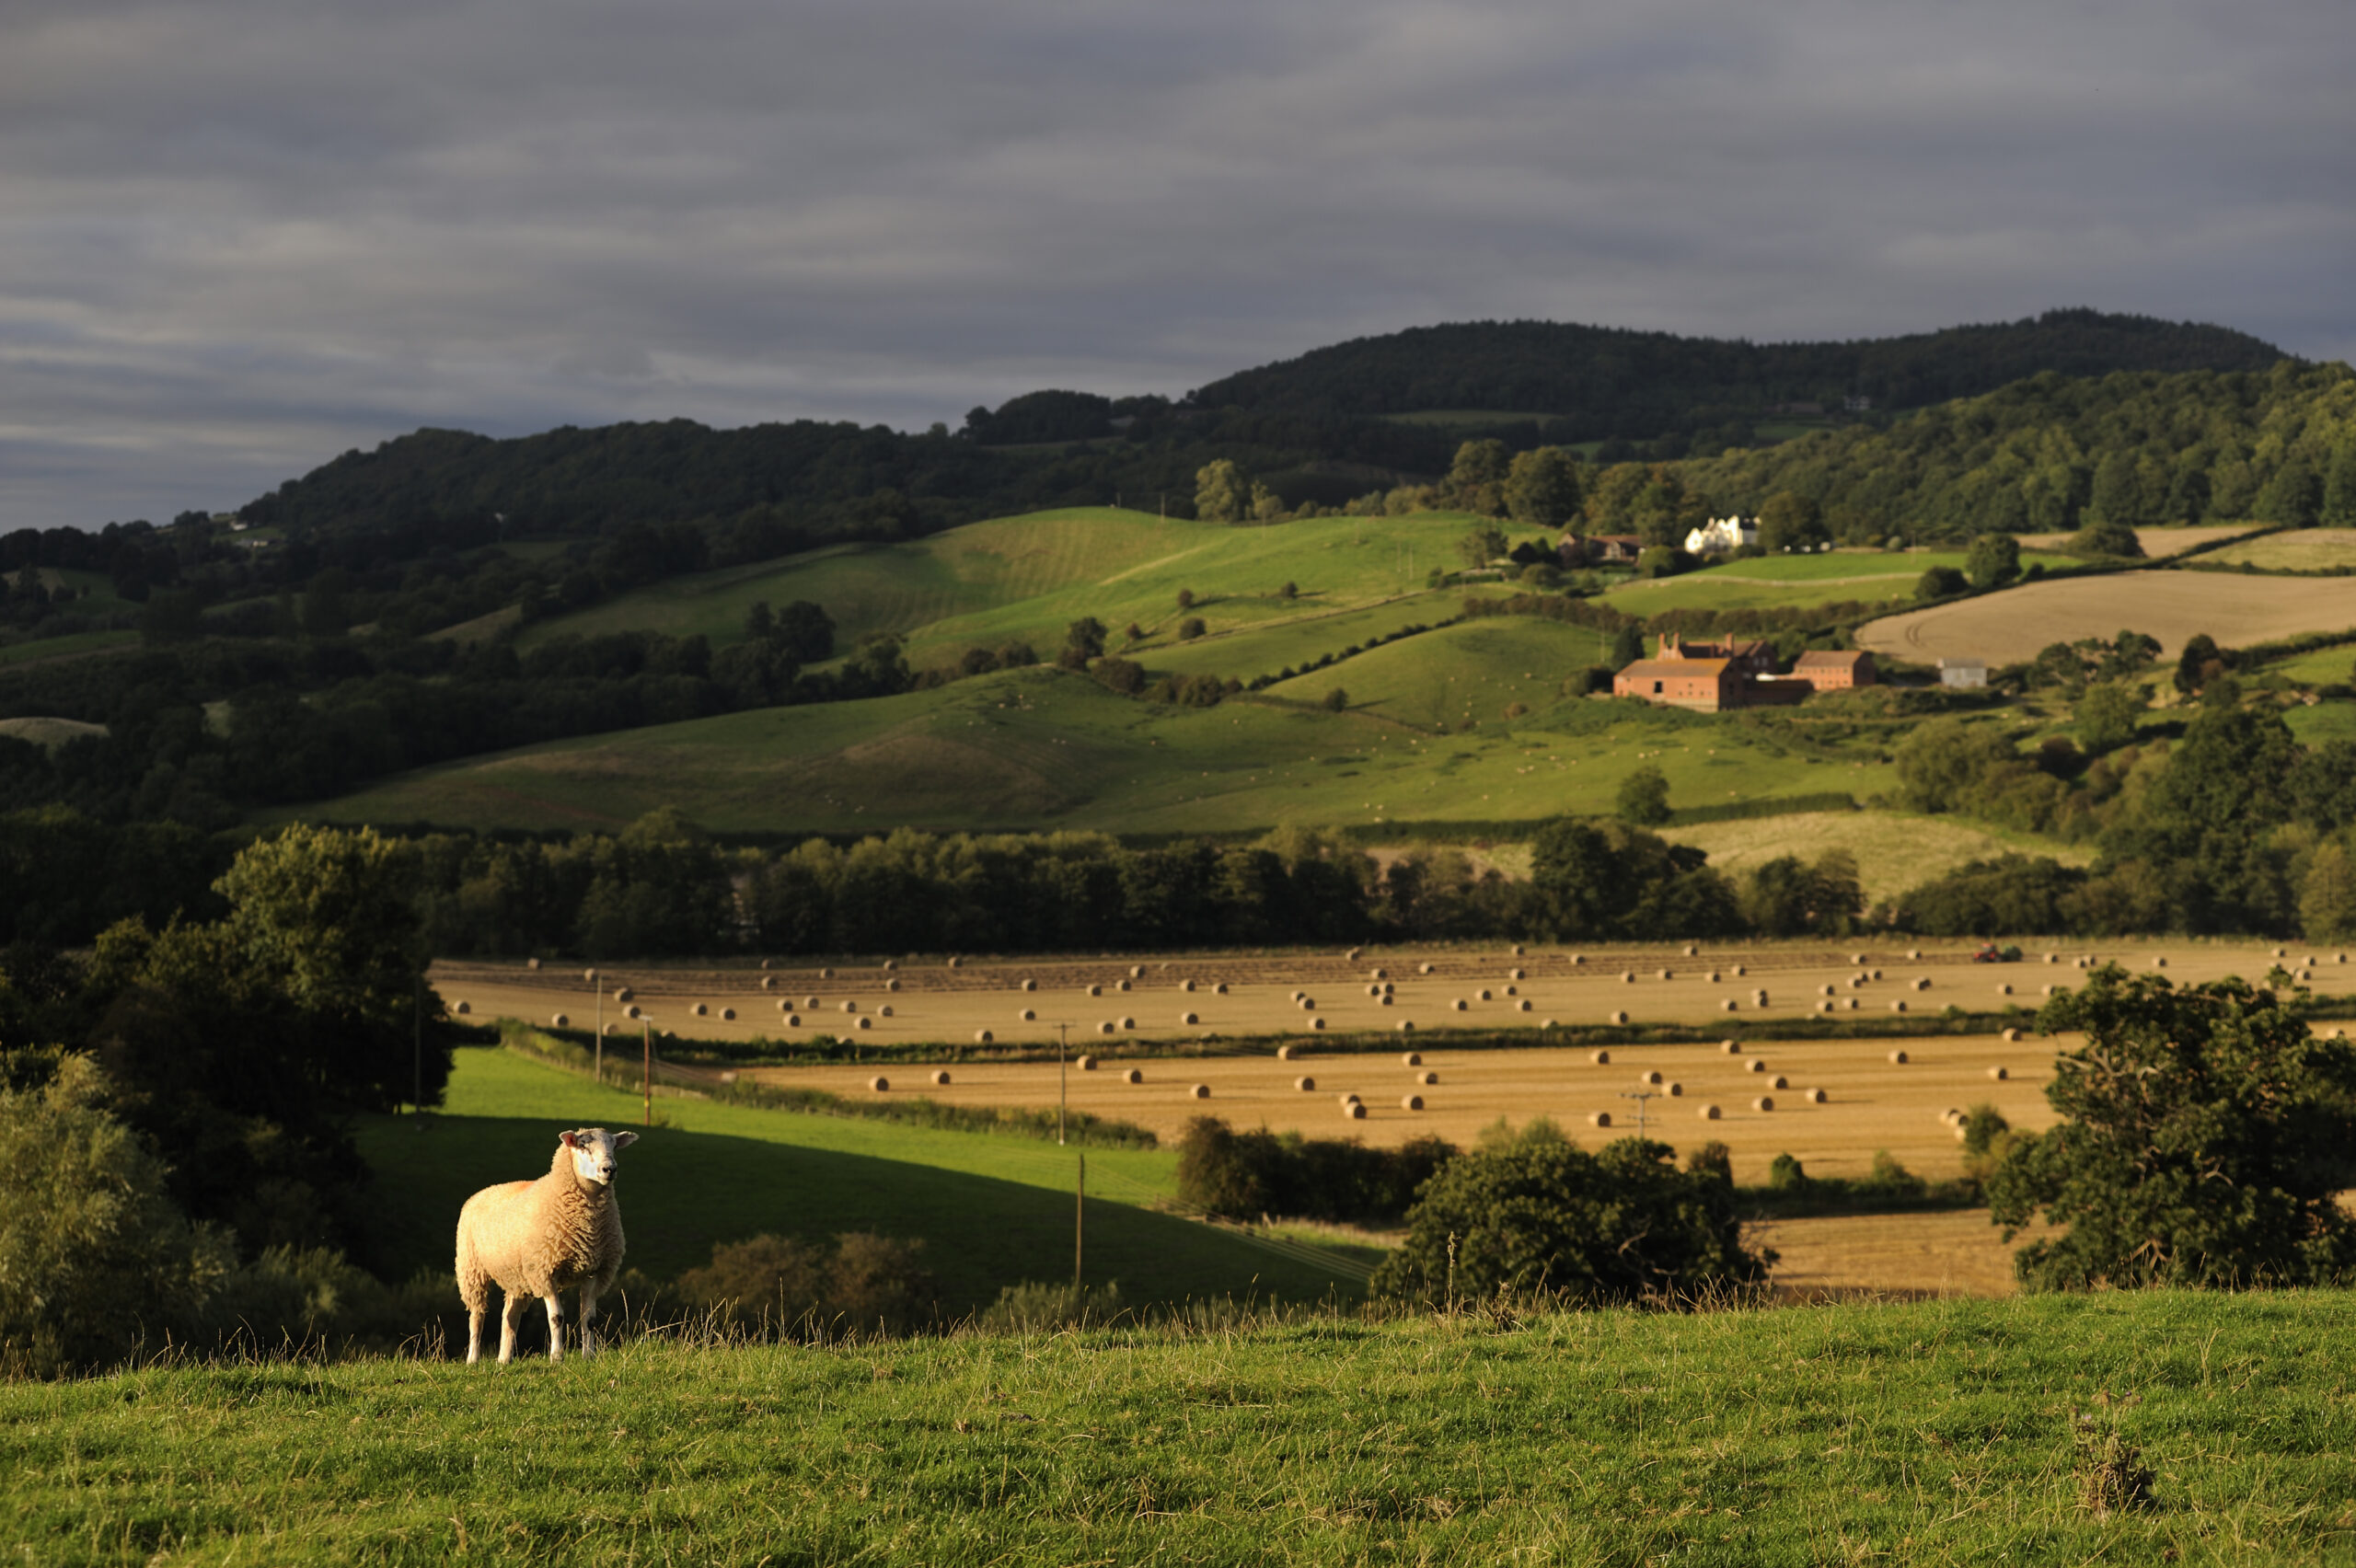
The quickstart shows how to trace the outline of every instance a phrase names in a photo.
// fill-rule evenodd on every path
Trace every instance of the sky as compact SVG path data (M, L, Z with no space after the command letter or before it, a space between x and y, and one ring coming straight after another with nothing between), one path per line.
M1043 386L1176 396L1224 374L1345 339L1453 319L1542 318L1767 340L1887 336L2079 306L2239 327L2306 358L2356 358L2356 29L2342 0L0 0L0 532L231 508L337 455L430 424L512 436L557 425L685 417L722 427L813 417L916 429Z

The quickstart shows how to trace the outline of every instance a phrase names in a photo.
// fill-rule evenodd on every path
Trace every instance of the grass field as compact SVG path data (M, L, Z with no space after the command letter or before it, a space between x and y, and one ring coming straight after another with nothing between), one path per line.
M2283 716L2288 726L2302 744L2313 747L2336 741L2356 739L2356 702L2338 700L2288 709Z
M141 634L132 630L104 630L0 645L0 666L29 663L45 659L72 657L137 646Z
M2030 583L1996 594L1873 621L1858 630L1856 646L1923 663L1940 657L1975 657L1995 664L2027 661L2050 643L2115 635L2124 628L2159 639L2165 656L2173 656L2193 634L2206 632L2224 646L2240 647L2312 633L2356 629L2356 591L2332 579L2283 579L2179 571L2127 572L2084 579Z
M876 631L907 638L911 662L921 666L970 645L996 646L1020 637L1051 655L1070 622L1092 615L1117 632L1133 622L1168 638L1181 617L1175 595L1184 587L1198 595L1194 609L1215 631L1329 612L1419 591L1431 566L1456 564L1458 541L1475 521L1461 513L1426 513L1403 518L1326 519L1260 527L1194 522L1109 508L1082 508L988 521L901 545L834 547L796 557L674 580L529 628L523 645L562 634L635 629L707 636L716 648L738 640L750 604L810 600L823 605L837 625L840 648ZM1298 597L1277 595L1286 582L1296 584Z
M163 1368L68 1383L0 1385L0 1553L38 1564L723 1562L735 1563L1588 1563L2341 1562L2356 1549L2356 1416L2344 1360L2356 1313L2344 1292L2241 1297L2158 1293L1664 1315L1627 1311L1253 1325L1210 1333L1126 1329L1021 1339L972 1336L872 1346L705 1348L646 1338L591 1360L498 1369L408 1361ZM2150 1469L2152 1505L2097 1514L2087 1502L2100 1441L2115 1435Z
M768 1231L815 1239L851 1229L921 1238L953 1316L988 1305L1005 1284L1071 1277L1076 1151L1017 1136L960 1133L664 1097L655 1103L660 1124L626 1155L618 1185L632 1265L659 1279L710 1261L712 1243ZM640 1099L494 1048L462 1051L444 1109L417 1124L406 1117L368 1117L358 1129L363 1154L384 1179L376 1250L392 1277L449 1267L455 1216L468 1195L495 1182L535 1177L548 1167L556 1132L571 1125L639 1126ZM1214 1294L1311 1300L1357 1291L1354 1270L1318 1271L1303 1247L1278 1251L1143 1206L1173 1192L1174 1155L1166 1151L1090 1148L1086 1238L1091 1278L1119 1280L1126 1298L1167 1301Z
M2356 679L2356 643L2343 643L2293 655L2267 664L2262 668L2265 674L2281 676L2302 685L2348 684Z
M2223 548L2204 557L2206 560L2225 565L2249 564L2261 571L2310 571L2356 567L2356 529L2290 529Z
M2070 864L2090 864L2095 853L2089 847L2066 845L1945 816L1921 816L1893 812L1867 811L1832 813L1805 813L1663 828L1664 837L1704 849L1713 867L1739 877L1765 859L1791 854L1807 860L1834 848L1845 850L1855 859L1868 905L1889 900L1970 861L2009 853L2050 856Z
M1583 663L1582 632L1553 623L1519 620L1468 624L1388 646L1277 689L1312 702L1341 685L1361 709L1344 714L1244 701L1193 709L1117 698L1091 680L1041 667L872 701L767 709L549 744L407 774L348 797L275 813L325 821L569 828L617 825L665 803L715 831L837 832L906 824L941 829L1065 828L1130 832L1228 831L1396 820L1533 821L1569 811L1607 811L1625 774L1649 761L1667 773L1679 807L1840 789L1862 794L1889 787L1893 771L1870 749L1845 762L1813 760L1773 736L1631 703L1560 701L1536 656L1555 646ZM1532 657L1485 667L1473 654L1490 644ZM1481 726L1466 734L1410 732L1443 717ZM1508 721L1503 710L1521 692L1532 713Z
M1628 616L1647 617L1671 609L1796 608L1853 601L1866 603L1912 600L1914 587L1924 572L1938 565L1962 570L1968 554L1961 550L1921 550L1904 551L1844 550L1807 556L1773 556L1731 561L1671 579L1625 583L1608 592L1606 602ZM2078 564L2071 558L2024 549L2022 565L2041 562L2049 569Z
M102 737L110 733L108 726L51 716L30 716L0 720L0 735L30 743L52 751L68 741L87 736Z

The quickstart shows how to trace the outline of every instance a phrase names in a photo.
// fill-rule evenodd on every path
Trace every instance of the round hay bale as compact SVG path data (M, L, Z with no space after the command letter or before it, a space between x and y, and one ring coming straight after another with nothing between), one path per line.
M1433 965L1426 962L1418 964L1418 973L1427 975L1433 973ZM2280 956L2279 951L2277 956Z
M691 1009L693 1016L699 1018L709 1016L709 1009L707 1004L700 1002L694 1003Z
M1484 988L1476 991L1476 999L1483 1001L1488 1001L1494 999L1491 990Z
M766 991L774 989L777 982L777 977L773 975L764 975L761 979L761 988Z
M1036 1020L1035 1009L1026 1008L1020 1010L1018 1017L1018 1021L1028 1022L1033 1022Z
M1131 965L1128 973L1130 978L1134 979L1142 977L1145 972L1143 965Z
M1469 1004L1465 998L1459 997L1453 1000L1450 1005L1453 1011L1463 1012L1469 1010Z
M1908 1004L1902 999L1893 999L1889 1004L1889 1010L1895 1013L1905 1013L1908 1009Z
M1789 1086L1787 1078L1783 1075L1775 1075L1769 1079L1768 1087L1773 1090L1787 1090Z
M1401 1033L1412 1033L1415 1030L1415 1025L1412 1020L1402 1020L1397 1026L1397 1032Z
M1199 1020L1198 1015L1193 1011L1186 1011L1181 1014L1181 1020L1182 1025L1191 1026L1198 1024Z
M1325 1021L1322 1017L1312 1017L1309 1021L1309 1027L1313 1032L1322 1032L1326 1027Z
M1665 983L1673 979L1673 972L1669 969L1664 968L1657 971L1657 978Z
M1390 993L1386 992L1378 997L1378 1006L1390 1007L1395 1005L1395 997Z
M841 1011L847 1014L856 1013L858 1009L856 1001L847 999L838 1005Z
M452 1010L455 1016L468 1016L471 1013L470 1002L461 999L455 1003Z
M895 971L897 967L897 961L894 959L885 959L880 966L886 972Z
M1097 1032L1101 1034L1109 1035L1114 1032L1114 1024L1110 1020L1100 1020L1097 1026Z
M1912 988L1918 992L1926 991L1932 987L1932 980L1928 977L1918 977L1912 983Z
M1847 1000L1845 1006L1848 1010L1857 1010L1860 1005L1858 999L1852 997Z
M1376 984L1370 983L1365 986L1365 993L1369 997L1380 997L1382 993L1381 986Z
M2155 955L2153 962L2155 968L2168 968L2168 960L2165 954Z
M822 967L817 974L821 979L830 979L834 977L835 972L829 967Z
M1861 951L1856 951L1850 954L1849 962L1854 964L1863 964L1868 962L1868 954Z
M1369 977L1379 981L1388 978L1387 970L1381 967L1375 967L1369 971Z
M1671 1097L1682 1097L1682 1087L1681 1082L1670 1081L1664 1086L1664 1093Z
M1590 1054L1590 1061L1596 1065L1609 1065L1611 1059L1610 1050L1596 1050Z
M1697 945L1689 943L1683 947L1682 953L1686 956L1695 956L1698 952Z
M1132 989L1132 982L1128 979L1123 979L1116 982L1115 988L1118 992L1127 993Z
M1629 1020L1629 1015L1623 1010L1615 1010L1608 1015L1608 1022L1616 1025L1625 1025Z
M1733 969L1733 974L1738 977L1747 976L1747 964L1737 963Z
M1611 1113L1607 1111L1589 1113L1588 1120L1591 1125L1600 1128L1610 1128L1612 1124L1612 1117Z
M1191 1086L1189 1092L1190 1098L1196 1100L1207 1100L1212 1095L1208 1085L1202 1083L1196 1083Z
M1357 1120L1364 1120L1368 1113L1364 1104L1354 1101L1343 1106L1341 1113L1345 1119Z
M1091 997L1101 997L1103 993L1103 985L1091 983L1085 989L1085 994Z
M1819 1001L1816 1005L1817 1010L1823 1013L1831 1013L1836 1010L1836 1005L1834 1001L1828 999Z
M1508 978L1512 980L1517 981L1526 977L1525 970L1518 966L1508 970Z
M1410 1051L1403 1054L1401 1059L1403 1066L1410 1067L1420 1067L1423 1064L1423 1059L1419 1053Z
M2017 1043L2021 1037L2021 1031L2016 1028L2007 1028L2002 1032L2001 1038L2006 1043Z
M1573 953L1568 956L1568 962L1575 966L1583 965L1586 962L1583 953Z
M568 1015L560 1012L553 1015L552 1022L553 1026L560 1029L567 1028L571 1025Z
M618 1002L628 1003L634 1000L634 992L631 987L626 986L617 987L613 994L613 999Z
M1134 1017L1125 1016L1119 1020L1119 1027L1124 1031L1133 1031L1137 1028Z
M1355 962L1362 956L1364 950L1355 946L1345 953L1345 961Z
M1869 971L1869 976L1872 980L1878 981L1884 978L1884 972L1877 967Z
M1917 947L1908 951L1908 958L1912 961L1919 961L1923 956L1923 951Z
M873 1025L872 1017L862 1015L858 1020L858 1028L861 1030L871 1030Z
M1752 1100L1750 1103L1753 1110L1760 1113L1772 1113L1774 1109L1774 1101L1772 1097L1762 1095Z
M1988 1078L1997 1081L2006 1081L2009 1077L2008 1068L2001 1064L1990 1066L1987 1070Z
M1306 1092L1313 1091L1316 1088L1314 1078L1307 1076L1298 1077L1294 1081L1294 1086L1298 1091Z
M783 1019L783 1026L790 1028L799 1028L803 1022L800 1013L787 1013Z
M641 1010L636 1004L626 1008L625 1014L627 1018L634 1020L642 1018Z
M1097 1070L1100 1061L1094 1055L1083 1054L1077 1058L1075 1064L1079 1070L1091 1072Z
M1559 1026L1556 1020L1550 1018L1542 1021L1539 1026L1542 1031L1551 1030Z
M2286 956L2286 948L2277 946L2271 950L2270 956L2276 959L2281 959ZM532 963L533 967L537 967L537 960L533 960Z
M888 1078L879 1075L872 1078L868 1080L868 1086L871 1090L877 1092L887 1092L890 1087Z
M720 1016L723 1021L733 1021L736 1018L736 1010L732 1007L723 1007Z
M1298 1005L1300 1010L1307 1011L1314 1010L1315 1004L1313 998L1304 996L1299 999Z
M1656 1087L1664 1082L1664 1076L1657 1070L1646 1070L1637 1075L1638 1081L1643 1084Z
M1800 1091L1804 1103L1821 1104L1828 1102L1828 1092L1820 1088L1812 1088Z
M1997 994L2001 996L2011 996L2013 992L2013 986L2007 983L2000 985L1997 988Z
M603 1034L609 1036L616 1034L618 1031L618 1025L608 1022L603 1026Z
M1701 1105L1697 1112L1698 1118L1706 1121L1721 1120L1721 1108L1714 1103Z
M1835 994L1833 986L1828 984L1819 986L1819 994L1825 997L1831 997Z
M2056 952L2049 951L2043 955L2043 962L2049 965L2057 964L2060 961L2060 955Z
M1027 993L1036 991L1037 984L1034 978L1025 978L1020 982L1020 989Z
M1767 1069L1767 1065L1763 1058L1751 1057L1746 1059L1744 1070L1750 1073L1764 1073Z
M1635 980L1633 971L1623 971L1620 977L1621 981L1624 984L1634 984Z
M537 972L541 967L541 960L537 957L526 959L526 969Z
M1511 950L1513 956L1523 956L1525 952L1524 944L1517 943L1512 946Z
M820 997L813 995L806 997L803 1005L805 1010L815 1010L823 1005Z
M1722 998L1721 1010L1730 1013L1739 1011L1739 1003L1735 997Z
M1524 1013L1533 1011L1533 1002L1527 997L1517 1000L1516 1010Z
M1893 1065L1906 1065L1910 1060L1908 1053L1902 1049L1889 1051L1887 1060Z
M946 967L953 969L962 968L962 957L958 955L951 955L946 961Z
M1224 981L1215 984L1214 994L1218 995L1228 995L1230 986Z
M1276 1058L1281 1061L1288 1061L1296 1059L1298 1047L1288 1044L1279 1046L1276 1052Z
M1360 1102L1360 1096L1355 1091L1342 1093L1338 1098L1338 1102L1345 1107Z
M1730 1037L1720 1041L1718 1048L1722 1054L1730 1055L1739 1054L1740 1048L1739 1042Z
M1437 1085L1438 1079L1435 1071L1426 1070L1415 1075L1414 1081L1426 1086Z
M945 1069L935 1069L930 1075L930 1082L936 1086L948 1086L952 1080L950 1072ZM978 1032L976 1041L986 1043L989 1043L989 1032L986 1030Z
M1723 975L1722 971L1716 970L1708 971L1707 978L1710 983L1715 984L1722 983Z
M1180 981L1179 989L1184 993L1192 993L1196 989L1196 982L1190 977Z
M2056 994L2063 988L2051 984L2048 984L2042 986L2042 994L2049 997Z
M1141 1069L1131 1066L1122 1076L1122 1081L1133 1085L1141 1084L1144 1080Z
M1420 1095L1410 1093L1403 1096L1401 1103L1403 1111L1419 1112L1424 1109L1424 1101Z
M1299 1004L1303 998L1305 994L1298 988L1288 993L1288 1000Z

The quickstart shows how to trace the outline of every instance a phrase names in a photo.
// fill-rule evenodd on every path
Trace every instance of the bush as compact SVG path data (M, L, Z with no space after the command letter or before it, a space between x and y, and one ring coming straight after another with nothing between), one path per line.
M711 1264L683 1273L673 1290L687 1305L711 1312L731 1328L768 1336L814 1339L835 1334L901 1334L932 1323L938 1317L938 1287L932 1275L921 1266L922 1239L897 1239L863 1231L837 1235L829 1251L791 1238L765 1233L735 1242L714 1244Z
M1339 712L1345 711L1349 705L1349 698L1345 689L1338 686L1329 691L1323 700L1323 705L1329 711Z
M1215 1216L1248 1221L1266 1216L1348 1223L1394 1223L1405 1215L1421 1185L1459 1153L1455 1147L1435 1136L1417 1137L1393 1149L1369 1149L1357 1140L1310 1140L1296 1133L1276 1134L1265 1129L1237 1133L1217 1117L1198 1116L1189 1122L1181 1140L1177 1179L1181 1200Z
M1207 628L1206 621L1200 617L1187 617L1181 621L1177 629L1177 638L1183 641L1193 640L1205 635Z
M1631 772L1623 781L1618 790L1615 802L1616 814L1624 821L1642 826L1656 826L1669 822L1672 814L1669 802L1669 783L1658 767L1646 764Z
M1762 1283L1774 1255L1743 1249L1732 1189L1715 1170L1677 1170L1669 1147L1647 1139L1621 1138L1590 1155L1547 1127L1454 1159L1435 1175L1409 1216L1409 1238L1375 1271L1374 1293L1428 1304L1519 1295L1592 1303L1688 1299L1701 1294Z
M1130 1310L1122 1299L1117 1283L1089 1288L1076 1285L1025 1282L1003 1287L998 1300L979 1315L976 1325L987 1332L1004 1334L1028 1334L1101 1327L1116 1322Z
M1919 600L1928 600L1948 596L1965 592L1971 585L1962 571L1954 567L1935 566L1925 571L1918 580L1913 595Z

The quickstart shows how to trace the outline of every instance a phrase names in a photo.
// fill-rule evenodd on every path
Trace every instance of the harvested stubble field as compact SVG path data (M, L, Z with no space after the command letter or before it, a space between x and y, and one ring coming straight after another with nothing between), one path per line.
M2223 646L2241 647L2356 627L2356 593L2335 579L2289 579L2174 571L2124 572L2088 578L2027 583L2003 592L1878 619L1857 630L1858 648L1918 663L1946 657L1979 658L1993 664L2025 662L2053 642L2112 637L2124 628L2155 637L2172 658L2194 634L2206 633Z
M2137 527L2133 531L2145 558L2162 559L2222 540L2247 534L2266 525L2261 524L2246 523L2228 525ZM2062 549L2074 536L2066 532L2015 536L2023 552Z
M1511 951L1507 948L1039 960L697 970L645 968L603 971L604 1020L618 1037L652 1026L686 1039L776 1043L782 1052L836 1038L872 1051L867 1058L755 1070L759 1079L863 1095L880 1071L892 1093L922 1092L954 1103L1054 1105L1057 1069L1044 1055L1067 1032L1071 1056L1098 1055L1099 1067L1068 1075L1072 1105L1172 1134L1195 1113L1390 1144L1428 1130L1462 1142L1496 1119L1552 1115L1583 1136L1614 1136L1634 1124L1637 1073L1658 1071L1683 1092L1651 1101L1646 1119L1684 1143L1719 1137L1735 1150L1738 1177L1757 1181L1774 1154L1788 1150L1825 1174L1861 1175L1882 1147L1926 1175L1946 1175L1955 1145L1938 1113L1989 1099L2022 1125L2039 1125L2052 1043L2027 1031L2014 1043L1993 1035L1761 1042L1732 1059L1710 1044L1610 1044L1611 1064L1592 1063L1593 1043L1550 1045L1542 1025L1682 1024L1743 1040L1747 1024L1828 1019L1870 1030L1875 1018L2037 1007L2049 986L2071 986L2095 961L2166 971L2178 983L2263 974L2279 960L2266 943L2148 942L2090 950L2036 947L2022 964L1973 964L1969 946L1668 948ZM432 977L442 997L478 1018L507 1016L593 1028L601 1004L579 971L527 970L514 964L438 963ZM2356 995L2356 970L2339 951L2297 949L2283 955L2322 997ZM1440 1081L1420 1085L1400 1058L1412 1050ZM1365 1120L1345 1120L1338 1097L1355 1091L1368 1109ZM921 1062L941 1064L951 1081L937 1086ZM1600 1112L1613 1116L1609 1135L1588 1124ZM1527 1047L1495 1043L1527 1031ZM1301 1059L1276 1060L1281 1042Z
M2228 566L2250 565L2260 571L2311 571L2356 567L2356 529L2313 528L2286 530L2227 547L2211 554L2206 559Z

